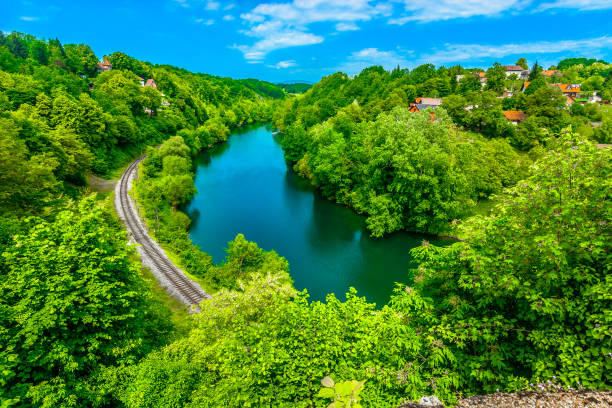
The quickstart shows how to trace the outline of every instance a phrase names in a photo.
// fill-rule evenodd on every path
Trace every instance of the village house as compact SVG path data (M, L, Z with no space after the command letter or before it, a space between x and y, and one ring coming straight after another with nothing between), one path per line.
M529 75L529 70L527 70L520 66L516 65L505 65L503 67L505 71L506 77L510 77L511 75L516 74L517 78L520 79L527 79Z
M566 98L566 104L570 105L577 101L575 99L580 97L581 89L580 91L581 84L564 84L557 83L553 84L548 84L548 87L554 88L558 88L563 94ZM521 90L523 93L530 84L531 82L527 81L523 83Z
M503 111L503 114L507 120L516 125L521 122L527 119L527 118L526 114L522 111Z
M473 73L474 77L475 75L479 80L482 86L484 87L487 81L486 74L486 72L476 72L478 73Z
M137 76L137 78L142 88L143 87L145 86L145 80L139 76Z
M155 79L149 78L151 79L147 79L146 84L145 82L144 87L148 87L157 88L157 86L154 80Z
M420 97L415 99L415 102L410 104L410 112L417 112L429 108L434 109L438 107L442 104L442 98L424 98Z
M557 83L553 84L549 84L550 87L555 87L559 88L564 95L570 97L575 98L580 96L581 89L580 91L581 84L566 84Z
M96 71L99 73L112 70L112 64L107 60L109 59L104 58L103 62L97 64Z

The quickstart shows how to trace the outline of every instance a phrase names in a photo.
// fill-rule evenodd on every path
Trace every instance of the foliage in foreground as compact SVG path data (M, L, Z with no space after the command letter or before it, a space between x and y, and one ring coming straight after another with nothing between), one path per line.
M83 406L97 398L87 381L102 367L134 363L164 341L171 328L163 321L168 317L150 301L149 288L144 282L137 267L127 257L133 252L126 245L124 232L119 229L106 210L90 197L68 210L60 212L52 224L39 219L30 219L26 222L31 226L27 235L16 235L3 253L3 267L0 271L0 373L0 394L5 406L27 407Z
M425 301L416 320L431 332L441 334L445 342L454 346L462 378L470 378L486 391L492 392L503 378L510 385L521 383L519 377L549 379L555 375L562 383L575 386L578 381L588 388L610 387L612 380L612 317L609 306L612 300L612 164L610 148L598 149L589 142L568 135L561 139L555 149L534 165L532 175L502 196L492 216L473 220L465 227L466 241L444 248L426 246L413 250L420 265L416 285L419 301Z

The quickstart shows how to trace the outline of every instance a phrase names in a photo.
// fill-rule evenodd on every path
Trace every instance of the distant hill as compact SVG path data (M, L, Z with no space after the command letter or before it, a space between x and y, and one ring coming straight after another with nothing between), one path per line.
M310 89L314 85L308 81L284 81L286 82L275 84L285 90L288 93L292 93L297 94L304 93Z
M251 78L247 79L242 79L237 81L258 93L274 98L285 98L285 93L282 86L273 84L269 82L263 81L256 79Z

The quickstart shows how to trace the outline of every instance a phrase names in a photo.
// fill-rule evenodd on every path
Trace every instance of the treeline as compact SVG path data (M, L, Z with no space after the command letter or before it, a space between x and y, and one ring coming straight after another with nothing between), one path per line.
M270 117L272 109L269 101L239 82L205 75L195 74L169 66L153 66L117 52L108 58L115 69L96 74L98 59L87 45L63 45L57 40L43 41L27 35L14 33L0 36L0 140L3 158L0 165L2 212L37 213L49 205L64 192L70 194L74 186L84 186L84 176L89 171L104 175L127 161L146 145L155 145L182 129L202 127L211 134L227 133L229 128ZM141 86L137 75L156 82L157 87Z
M508 78L503 67L497 63L486 71L487 83L483 86L477 76L459 66L450 68L423 65L411 70L397 68L389 72L380 67L368 67L352 79L340 72L324 78L301 97L287 100L275 116L275 124L284 133L282 142L286 157L300 174L306 177L328 197L368 215L368 225L373 235L378 236L401 229L437 233L449 231L449 222L471 214L474 204L499 192L520 180L533 159L539 157L552 136L568 126L599 143L612 141L612 112L605 106L575 103L569 110L559 89L549 86L537 62L531 72L532 80L524 92L517 92L511 97L502 98L501 94L516 83L516 78ZM596 62L586 66L572 66L561 72L562 79L581 80L590 83L604 95L612 86L610 75L611 65ZM417 113L407 112L419 97L443 97L441 107ZM517 126L504 117L503 110L521 110L529 117Z

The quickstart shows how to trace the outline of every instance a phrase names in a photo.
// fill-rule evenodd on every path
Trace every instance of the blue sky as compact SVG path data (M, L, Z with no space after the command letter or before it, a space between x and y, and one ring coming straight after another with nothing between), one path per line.
M194 71L238 78L254 77L270 81L297 80L318 81L322 76L341 71L353 74L370 65L413 67L428 62L438 65L488 66L496 61L510 65L523 55L532 63L537 60L547 66L565 57L594 57L612 60L612 0L348 0L278 0L262 1L180 0L141 0L131 1L1 0L0 30L7 32L15 30L46 38L58 38L64 43L88 43L97 55L120 51L146 61L176 65Z

